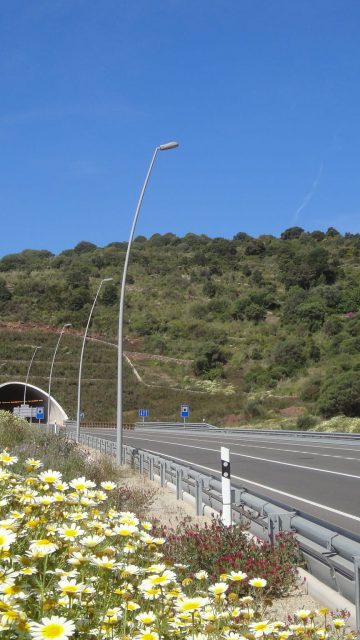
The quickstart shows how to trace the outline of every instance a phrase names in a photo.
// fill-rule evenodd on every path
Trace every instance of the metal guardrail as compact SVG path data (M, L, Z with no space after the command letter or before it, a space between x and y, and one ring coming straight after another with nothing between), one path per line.
M360 537L299 512L280 502L272 501L258 493L251 492L246 488L232 489L232 516L235 523L249 522L251 532L258 537L274 543L277 532L293 532L298 542L309 571L317 578L356 605L357 620L360 624ZM220 513L222 508L221 481L213 476L199 472L190 465L175 463L170 457L153 454L148 451L125 445L123 445L123 460L153 480L155 475L160 477L161 487L169 482L176 486L176 498L182 500L184 491L194 497L197 515L203 515L205 504ZM80 434L80 442L84 445L115 457L116 453L116 443L90 434ZM67 428L66 435L75 440L75 431Z
M171 422L145 422L135 422L135 428L139 428L160 429L164 428L168 429L187 429L187 428L200 430L202 429L219 431L222 434L230 435L235 433L246 434L283 436L311 438L350 439L360 440L360 433L332 432L323 432L294 430L272 429L239 428L237 427L232 428L220 427L207 423Z
M105 428L110 428L116 429L116 422L111 422L99 421L95 422L81 421L81 428L102 428L107 429ZM64 424L65 427L70 428L76 428L76 420L67 420ZM135 427L135 423L123 423L123 429L128 430L133 430Z

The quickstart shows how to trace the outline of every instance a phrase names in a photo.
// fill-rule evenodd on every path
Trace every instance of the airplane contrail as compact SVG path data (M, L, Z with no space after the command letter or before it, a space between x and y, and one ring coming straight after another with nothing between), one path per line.
M323 161L321 161L319 169L316 177L309 192L308 192L304 198L302 203L298 209L296 211L294 217L294 222L297 220L300 213L310 202L318 186L324 167Z

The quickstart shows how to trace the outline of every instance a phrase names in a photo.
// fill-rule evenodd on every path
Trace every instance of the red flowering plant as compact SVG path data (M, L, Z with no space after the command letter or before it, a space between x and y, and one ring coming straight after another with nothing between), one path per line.
M257 539L249 540L245 549L236 550L219 556L216 560L212 574L217 575L234 572L244 572L251 579L260 576L267 581L265 591L268 596L281 596L287 594L291 588L295 586L297 574L297 567L300 563L300 555L297 541L291 533L281 533L277 535L273 546L266 542ZM232 586L238 586L239 595L246 595L248 590L247 581L235 582Z
M167 562L171 563L184 564L188 576L190 571L194 574L202 570L207 572L211 581L218 580L221 575L241 571L247 575L247 579L232 583L232 590L241 595L246 595L252 591L248 580L260 576L268 582L264 590L267 596L279 596L289 592L296 582L297 570L300 559L297 542L292 534L278 534L274 546L248 535L246 527L237 525L226 527L219 519L213 519L210 525L206 525L202 527L190 523L186 520L179 524L175 531L162 530L162 535L166 536L166 540L163 550Z

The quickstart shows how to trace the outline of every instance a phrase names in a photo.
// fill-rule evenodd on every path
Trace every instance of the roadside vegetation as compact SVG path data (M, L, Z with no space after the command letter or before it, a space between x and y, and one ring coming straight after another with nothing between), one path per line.
M27 421L12 415L4 411L0 411L0 447L7 449L17 457L18 461L14 466L15 471L22 469L26 458L40 458L45 469L54 469L61 473L63 480L67 482L78 476L84 476L99 485L103 482L109 480L115 483L116 487L109 497L109 505L117 509L135 511L139 517L146 517L157 490L149 486L141 488L131 486L128 481L132 474L131 469L120 469L112 458L94 451L88 451L63 435L46 434L41 428L29 425Z
M126 295L125 348L142 381L137 380L127 364L125 375L125 419L136 420L138 407L146 406L154 420L179 419L179 404L189 402L192 420L229 426L249 424L290 428L313 429L335 416L343 416L351 421L348 429L359 430L356 418L360 418L360 295L359 276L360 234L340 234L335 228L307 233L298 226L284 230L280 238L265 236L253 238L240 231L232 240L187 234L183 239L171 234L155 234L148 240L140 235L134 242ZM115 242L101 248L84 241L56 256L47 251L28 250L0 259L0 381L17 378L24 379L33 343L44 346L34 361L30 383L45 386L57 336L53 333L67 321L74 325L63 338L54 372L54 394L72 416L75 412L77 376L81 337L98 283L103 277L113 277L115 281L105 286L98 302L91 329L91 335L116 343L119 281L127 244ZM114 420L116 401L116 348L100 342L88 344L85 352L83 397L86 418L96 420Z

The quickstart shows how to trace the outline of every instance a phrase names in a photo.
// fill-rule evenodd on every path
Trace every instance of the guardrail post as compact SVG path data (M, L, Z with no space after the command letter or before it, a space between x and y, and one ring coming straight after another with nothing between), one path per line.
M203 487L203 482L202 478L198 477L197 479L196 477L196 515L198 516L203 515L202 491Z
M139 470L140 474L143 474L144 470L144 454L143 452L139 452Z
M166 462L162 460L160 462L160 473L161 487L164 487L166 483Z
M356 617L356 628L357 638L360 638L360 556L355 556L354 559L355 586L355 595Z
M291 532L291 519L295 514L295 512L279 512L281 511L268 514L268 539L272 546L274 546L276 539L276 535L281 532Z
M152 482L154 479L154 459L152 455L151 454L148 460L149 464L149 478Z
M177 500L182 500L183 498L183 469L181 468L177 468L176 471L176 494Z

